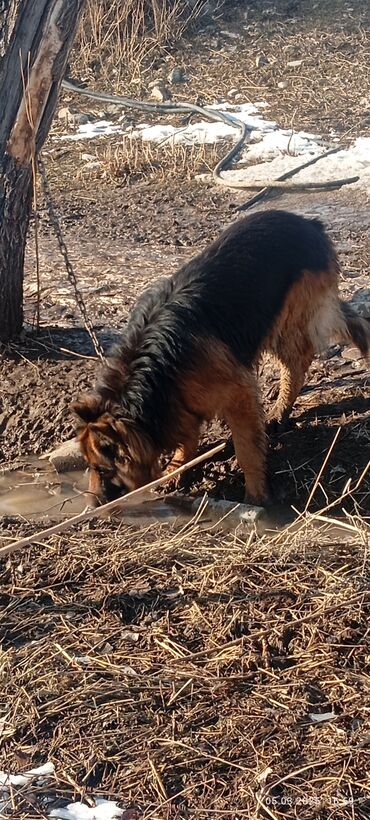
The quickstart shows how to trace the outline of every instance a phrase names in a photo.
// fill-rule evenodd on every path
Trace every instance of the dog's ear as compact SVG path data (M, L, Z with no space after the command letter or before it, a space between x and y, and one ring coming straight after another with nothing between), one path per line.
M79 423L88 423L95 422L106 410L106 402L99 396L93 393L81 397L78 401L74 402L70 405L70 409L73 414Z

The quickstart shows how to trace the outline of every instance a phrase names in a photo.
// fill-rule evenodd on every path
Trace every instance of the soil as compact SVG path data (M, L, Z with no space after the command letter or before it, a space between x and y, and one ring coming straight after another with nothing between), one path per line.
M201 248L235 217L235 193L204 188L195 183L164 189L152 182L129 190L104 189L90 198L69 197L63 192L56 198L66 243L77 272L89 315L104 346L108 348L125 322L130 307L145 285L159 276L169 274ZM68 282L54 237L42 217L40 226L41 294L41 328L38 334L31 330L35 307L34 284L34 253L31 238L28 249L25 312L28 323L24 340L9 347L2 359L1 370L3 389L1 420L2 431L1 458L9 467L25 456L39 455L73 434L73 422L67 407L79 392L91 386L98 366L89 338L83 328L73 292ZM318 507L339 496L349 478L355 483L368 462L369 376L363 360L346 360L336 347L314 362L305 386L293 412L293 426L269 447L269 466L274 502L303 507L316 476L339 425L342 430L316 496ZM369 215L364 195L343 191L335 194L281 196L272 205L322 217L341 252L343 267L341 287L346 298L369 283L363 265L368 248ZM207 493L218 498L241 500L243 495L242 478L229 446L227 453L184 477L182 488L192 494ZM277 372L267 362L260 377L268 408L277 383ZM203 447L230 435L226 427L215 422L204 432ZM364 514L369 508L369 482L366 477L355 500Z

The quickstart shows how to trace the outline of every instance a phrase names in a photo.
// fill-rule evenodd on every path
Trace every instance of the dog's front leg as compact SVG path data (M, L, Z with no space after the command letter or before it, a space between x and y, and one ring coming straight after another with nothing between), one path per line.
M86 506L85 510L94 509L101 504L102 494L102 483L101 478L97 470L91 466L88 468L89 474L89 478L88 489L85 493Z

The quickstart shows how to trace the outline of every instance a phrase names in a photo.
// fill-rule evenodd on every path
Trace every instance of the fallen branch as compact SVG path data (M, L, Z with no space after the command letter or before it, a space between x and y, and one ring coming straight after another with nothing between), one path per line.
M101 515L103 513L116 511L126 504L127 501L159 486L180 475L184 472L218 453L225 448L226 441L222 443L193 459L170 473L163 475L157 479L143 486L128 493L124 496L120 498L102 505L99 507L83 512L68 519L32 535L0 548L0 558L13 553L21 548L26 547L34 543L41 543L48 537L66 530L73 526L84 522Z
M238 183L228 182L224 180L224 184L231 188L258 190L262 187L272 189L270 190L291 191L318 190L331 190L348 184L352 184L360 179L357 175L331 181L311 182L303 182L291 183L277 180L256 182L247 180L242 183Z

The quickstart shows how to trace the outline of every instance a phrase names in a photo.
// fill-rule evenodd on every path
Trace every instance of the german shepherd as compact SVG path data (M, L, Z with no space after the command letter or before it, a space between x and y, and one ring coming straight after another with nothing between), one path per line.
M162 454L172 454L169 473L196 454L202 423L217 416L225 420L231 429L237 460L244 473L247 501L260 504L267 500L265 419L259 399L255 368L262 353L272 354L279 362L281 373L279 396L268 417L269 422L282 422L287 418L304 383L307 371L315 355L332 341L352 342L368 357L370 346L370 324L358 316L338 296L339 264L335 250L320 221L307 219L286 211L270 210L249 215L231 225L206 249L183 266L172 277L160 279L144 291L134 307L120 341L111 351L93 392L71 406L78 422L80 447L90 468L89 492L96 504L148 483L160 474L159 459Z

